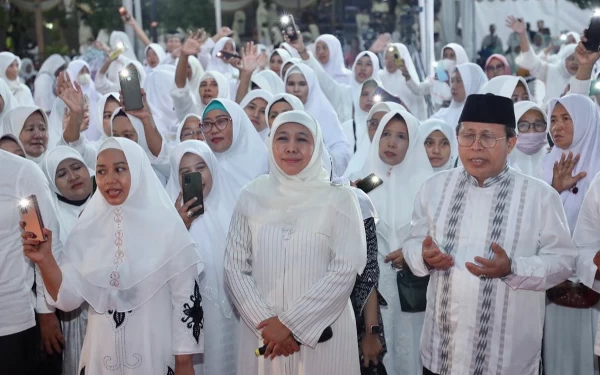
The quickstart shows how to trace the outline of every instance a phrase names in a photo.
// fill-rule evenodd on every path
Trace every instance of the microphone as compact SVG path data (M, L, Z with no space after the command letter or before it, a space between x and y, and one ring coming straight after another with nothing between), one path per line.
M318 341L318 343L326 342L332 338L333 334L331 327L328 327L324 329L324 330ZM267 345L263 345L262 347L256 349L255 352L256 357L263 356L266 351ZM295 340L299 345L303 345L301 343L296 340Z

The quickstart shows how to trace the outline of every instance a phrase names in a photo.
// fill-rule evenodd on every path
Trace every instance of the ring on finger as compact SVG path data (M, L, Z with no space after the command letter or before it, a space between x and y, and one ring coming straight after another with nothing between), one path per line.
M190 218L193 216L193 212L190 210L189 212L188 210L186 215L189 219Z

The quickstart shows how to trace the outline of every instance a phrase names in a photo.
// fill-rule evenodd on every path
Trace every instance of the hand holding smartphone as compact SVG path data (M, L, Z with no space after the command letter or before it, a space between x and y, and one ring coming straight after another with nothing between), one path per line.
M399 51L395 45L391 45L389 48L390 54L391 52L393 57L396 64L398 68L401 68L403 65L404 67L404 61L402 57L401 56Z
M204 214L203 197L203 193L202 176L200 172L184 173L182 179L182 188L183 202L184 204L195 198L197 199L193 204L189 206L189 211L199 206L199 210L195 210L193 217L198 216Z
M298 38L298 34L297 27L294 20L293 16L291 14L281 15L280 22L281 30L292 42L297 40Z
M125 111L139 110L144 108L144 106L141 89L139 74L134 65L129 65L119 73L119 79L123 101L125 102Z
M600 51L600 11L596 10L593 15L590 21L590 24L588 28L585 36L587 40L583 44L586 49L591 52L596 52Z
M383 184L383 180L377 176L373 173L363 179L359 181L356 183L356 187L361 190L367 194L379 186Z
M221 58L225 60L236 59L241 59L241 56L237 54L231 53L224 51L220 51L215 55L219 58Z
M21 220L24 224L23 228L25 232L31 232L35 236L34 239L44 243L47 239L43 231L44 226L38 204L37 198L34 194L22 199L19 204Z
M119 10L120 15L124 22L128 22L131 21L131 16L125 7L120 7Z

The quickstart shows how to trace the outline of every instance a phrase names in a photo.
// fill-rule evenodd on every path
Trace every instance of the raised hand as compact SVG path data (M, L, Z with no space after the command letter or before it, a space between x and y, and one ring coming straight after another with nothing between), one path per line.
M445 270L451 268L454 264L453 258L449 255L441 251L438 246L433 240L431 236L427 236L422 244L422 253L423 259L427 266L432 269Z
M581 35L581 41L579 42L575 51L576 58L580 65L584 65L593 66L600 57L600 51L593 52L586 49L583 43L587 42L587 29L585 29Z
M516 17L512 16L508 16L506 20L506 26L511 29L515 32L519 34L522 34L526 32L526 23L522 20L524 19L517 19Z
M379 53L383 52L391 41L391 35L388 33L383 33L385 34L380 34L376 40L373 43L369 49L370 51L375 53Z
M258 66L258 47L252 42L248 42L241 52L242 58L240 63L236 67L248 73L254 72Z
M560 160L555 162L553 169L552 187L556 189L560 193L561 193L572 188L582 179L587 176L587 172L581 172L574 176L572 175L575 167L580 159L580 155L578 154L574 156L572 152L569 152L567 156L564 152Z
M303 52L306 51L305 45L304 45L302 33L298 29L297 31L297 39L293 41L290 40L286 33L282 32L285 42L292 46L295 49L299 52Z
M500 278L509 275L511 271L511 263L510 259L504 250L500 245L494 243L491 245L494 253L494 259L488 259L480 257L475 257L473 260L481 265L479 265L469 262L465 263L466 268L474 275L483 278Z
M220 38L225 37L227 37L233 34L233 31L228 27L223 27L219 30L218 34Z
M123 111L128 114L141 120L143 123L148 120L152 120L152 114L146 98L146 94L144 89L142 87L141 91L143 107L137 110L126 110L125 103L125 98L121 92L119 92L120 96L120 103Z
M188 56L193 55L198 55L205 40L204 35L205 37L205 32L203 29L199 29L194 35L190 35L185 41L181 49L181 53Z
M81 87L78 82L72 83L69 76L66 71L60 73L58 78L57 89L59 98L63 101L69 110L70 114L83 117L85 103L85 99Z

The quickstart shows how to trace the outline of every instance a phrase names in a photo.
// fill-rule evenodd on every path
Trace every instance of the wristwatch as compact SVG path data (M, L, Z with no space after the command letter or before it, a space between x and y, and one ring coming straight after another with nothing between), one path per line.
M381 332L381 326L377 325L373 325L369 327L367 331L368 334L380 334Z

